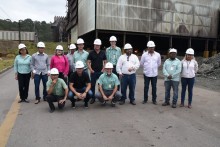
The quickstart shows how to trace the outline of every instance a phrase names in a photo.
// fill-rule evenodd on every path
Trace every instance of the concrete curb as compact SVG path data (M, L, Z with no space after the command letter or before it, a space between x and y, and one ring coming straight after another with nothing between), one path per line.
M0 71L0 75L1 74L12 68L13 68L13 66L9 66L11 67L8 67Z

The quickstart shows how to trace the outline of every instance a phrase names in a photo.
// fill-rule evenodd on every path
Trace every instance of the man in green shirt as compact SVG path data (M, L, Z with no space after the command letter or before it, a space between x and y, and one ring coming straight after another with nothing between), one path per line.
M95 95L95 97L99 99L99 100L104 106L106 103L106 101L111 101L112 108L113 107L115 107L116 102L121 98L121 94L118 90L117 92L117 88L120 83L118 78L113 72L112 74L113 64L109 62L105 65L105 72L99 77L98 82L99 86L99 90Z
M48 95L46 97L48 103L50 108L50 112L53 113L55 109L53 102L58 102L58 108L61 109L65 106L65 102L67 98L68 92L68 88L66 84L63 79L59 78L58 79L59 74L58 70L56 68L52 68L50 73L51 77L51 79L47 81L47 91Z

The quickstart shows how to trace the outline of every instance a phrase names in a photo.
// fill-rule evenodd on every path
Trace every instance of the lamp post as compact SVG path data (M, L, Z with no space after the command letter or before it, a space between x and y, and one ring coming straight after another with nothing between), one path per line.
M20 22L21 20L18 21L18 26L19 38L19 45L21 42L21 27Z

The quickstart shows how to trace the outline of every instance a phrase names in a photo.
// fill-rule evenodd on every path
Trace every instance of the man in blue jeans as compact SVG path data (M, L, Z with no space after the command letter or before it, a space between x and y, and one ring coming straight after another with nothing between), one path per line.
M72 108L75 108L75 104L76 100L84 100L84 104L85 108L88 108L88 102L90 98L92 98L93 95L91 89L90 91L91 85L91 84L89 76L87 72L84 72L84 63L81 61L77 61L75 65L76 71L71 74L69 81L69 86L70 90L68 96L68 97L72 103ZM76 96L76 98L73 97Z
M34 78L35 89L35 93L36 99L35 104L37 104L39 103L41 98L39 90L40 84L41 79L43 83L43 98L45 102L46 100L47 93L46 88L46 84L48 80L48 76L50 75L50 68L48 55L44 53L45 48L45 44L42 42L40 42L37 44L38 52L33 54L32 57L31 67L32 73L32 78Z
M173 95L172 108L176 108L177 101L178 97L178 87L180 78L181 66L181 62L180 60L176 58L177 50L173 48L172 47L169 51L169 54L170 58L165 61L163 67L163 72L165 79L164 83L165 87L165 100L162 106L166 106L170 105L170 94L171 86L173 89Z
M157 105L156 97L157 99L157 83L158 69L161 64L161 57L159 53L155 51L155 43L152 41L148 41L147 46L147 51L143 53L141 59L140 63L143 67L144 81L144 99L142 103L145 104L146 104L148 100L148 96L149 84L151 81L152 89L152 100L153 104Z
M128 85L129 87L129 94L130 104L135 105L136 105L135 98L136 77L136 70L139 68L140 64L138 57L134 54L132 54L132 47L128 42L124 47L125 54L121 55L118 60L117 64L116 69L118 73L120 78L121 78L121 90L122 96L120 101L119 104L122 105L124 104L126 99L127 99L127 95L126 93Z

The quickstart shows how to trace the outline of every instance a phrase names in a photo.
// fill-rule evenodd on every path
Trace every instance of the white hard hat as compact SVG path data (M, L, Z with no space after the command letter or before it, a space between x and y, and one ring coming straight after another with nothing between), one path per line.
M113 68L113 64L109 62L107 64L106 62L105 68Z
M169 51L170 54L172 52L177 53L177 50L173 48L170 48Z
M124 45L124 49L126 50L127 49L132 49L132 48L131 44L127 43Z
M77 39L77 44L84 44L84 40L82 38L78 38L80 39Z
M42 42L38 42L37 47L40 48L45 48L45 44Z
M75 44L70 44L69 49L76 49L76 48Z
M23 48L26 48L25 44L22 44L22 43L18 45L18 48L19 50Z
M95 45L101 45L102 44L100 39L95 39L94 44Z
M62 50L63 52L63 47L61 45L57 45L56 50Z
M84 68L84 63L81 61L77 61L75 67L76 68Z
M115 36L111 36L109 40L110 41L117 41L117 38Z
M152 41L148 41L147 46L147 47L151 47L149 48L154 47L155 47L155 43Z
M194 55L194 50L191 48L190 48L186 50L186 54L189 54Z
M58 69L56 68L52 68L50 72L50 74L54 75L58 75L59 73Z

